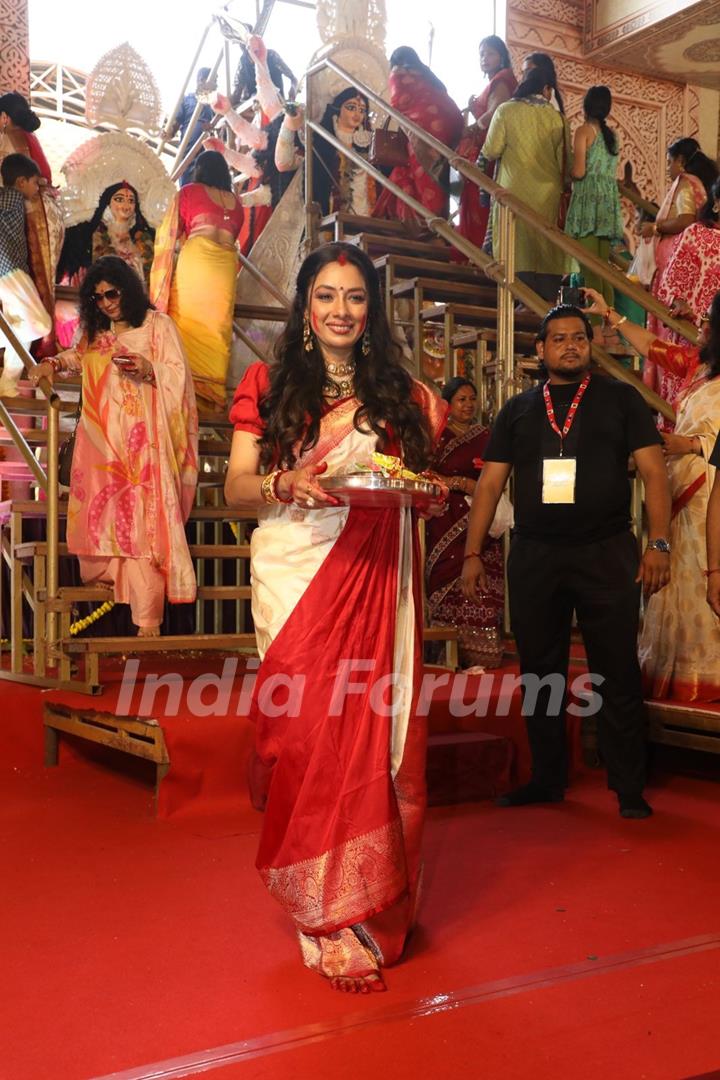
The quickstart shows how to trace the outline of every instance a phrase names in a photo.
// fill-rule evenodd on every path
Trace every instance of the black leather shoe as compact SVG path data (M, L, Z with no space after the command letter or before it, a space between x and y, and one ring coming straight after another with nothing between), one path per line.
M652 815L653 811L651 807L642 795L626 795L618 794L619 812L621 817L629 819L643 819Z
M520 806L545 803L558 803L564 801L564 791L560 788L547 788L531 780L529 783L499 797L495 801L496 805L504 807Z

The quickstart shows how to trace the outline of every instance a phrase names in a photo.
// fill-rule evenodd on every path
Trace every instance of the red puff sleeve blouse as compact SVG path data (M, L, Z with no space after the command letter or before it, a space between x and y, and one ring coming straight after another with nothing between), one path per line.
M236 431L247 431L257 436L262 436L265 427L259 412L259 405L261 400L267 392L270 384L268 368L261 360L250 365L236 389L229 415L230 420L233 424Z

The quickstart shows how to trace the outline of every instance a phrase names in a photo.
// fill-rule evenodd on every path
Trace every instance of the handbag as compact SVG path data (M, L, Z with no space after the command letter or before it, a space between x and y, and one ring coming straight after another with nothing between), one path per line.
M81 414L82 408L82 395L80 395L78 402L78 407L75 416L75 424L72 432L59 448L58 452L57 467L57 476L59 485L70 488L73 459L77 429Z
M384 125L380 128L375 129L372 134L369 155L369 162L376 167L384 169L390 169L409 164L407 135L401 130L388 130L390 118L388 117Z

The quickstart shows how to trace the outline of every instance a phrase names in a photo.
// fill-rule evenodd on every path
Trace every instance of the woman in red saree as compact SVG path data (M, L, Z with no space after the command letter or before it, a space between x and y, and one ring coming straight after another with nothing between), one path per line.
M667 149L668 172L671 182L654 222L645 223L641 228L641 235L645 238L655 237L656 270L652 283L652 294L659 299L668 295L664 287L665 273L686 229L695 223L708 198L710 189L718 175L717 166L701 150L696 139L684 138L673 142ZM643 381L674 407L682 380L655 364L651 358L643 364ZM671 340L672 332L653 315L648 316L648 329L660 339ZM660 426L664 430L672 430L671 422L661 417ZM675 298L670 296L671 305Z
M720 426L720 294L716 294L700 322L700 348L665 342L646 329L619 318L593 290L586 290L595 302L589 310L604 315L613 328L617 327L639 353L676 378L680 387L675 432L662 433L673 501L670 532L671 556L671 582L648 600L639 641L639 655L648 697L685 702L720 701L720 623L706 600L706 516L716 471L709 461Z
M511 98L517 87L517 81L512 70L511 61L507 47L501 38L491 35L480 42L479 51L481 69L488 79L488 83L478 97L470 99L470 110L476 121L465 132L458 147L458 154L474 164L480 155L493 115L498 106ZM459 203L459 217L458 232L477 246L483 247L489 218L490 203L475 183L464 180ZM487 164L486 172L491 178L494 174L495 163Z
M447 509L441 516L428 521L426 525L426 567L427 597L431 624L456 626L459 631L460 664L464 667L481 665L487 668L500 666L503 651L502 636L505 580L503 547L501 538L489 538L482 553L489 587L476 601L467 599L462 593L461 578L470 501L482 469L485 448L490 436L489 429L476 423L477 397L474 385L467 379L455 377L443 388L442 395L449 405L448 423L440 438L432 466L450 488Z
M266 801L257 865L266 886L295 922L305 964L329 979L335 988L354 993L385 988L380 969L399 960L414 917L420 869L420 844L424 813L425 725L411 710L421 668L422 599L416 519L412 509L345 507L320 487L319 474L343 474L369 462L375 449L400 456L412 470L425 467L444 420L445 402L405 373L384 312L378 277L368 256L350 244L337 243L318 248L302 264L289 320L276 348L274 365L251 365L238 388L231 412L235 430L225 490L229 506L258 509L259 526L252 537L253 615L261 659L253 703L259 783L252 792L256 806Z
M455 103L448 95L445 86L419 58L412 48L402 47L395 50L390 59L391 69L389 83L391 105L424 130L451 148L457 145L463 130L463 116ZM408 163L394 168L388 178L436 215L446 215L448 204L448 169L446 160L411 133L408 137ZM417 223L417 216L407 205L386 189L380 196L373 212L373 216Z

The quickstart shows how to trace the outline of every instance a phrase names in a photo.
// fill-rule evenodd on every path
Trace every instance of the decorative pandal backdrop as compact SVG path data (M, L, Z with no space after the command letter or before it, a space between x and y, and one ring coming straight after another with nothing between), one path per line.
M0 0L0 93L16 91L28 96L30 81L29 48L28 17L27 0Z
M624 70L601 66L583 55L584 0L508 0L507 37L515 71L519 75L524 55L538 50L551 55L555 63L569 121L573 129L582 121L582 100L589 86L603 84L610 86L613 96L611 123L618 132L621 144L619 176L626 161L633 164L633 177L644 197L659 202L663 197L666 185L665 151L669 143L682 136L697 136L699 131L699 97L694 87Z

